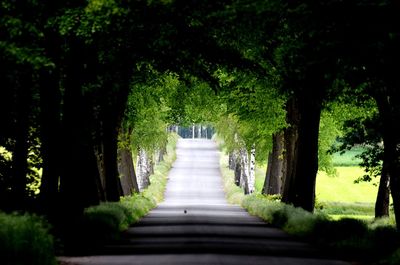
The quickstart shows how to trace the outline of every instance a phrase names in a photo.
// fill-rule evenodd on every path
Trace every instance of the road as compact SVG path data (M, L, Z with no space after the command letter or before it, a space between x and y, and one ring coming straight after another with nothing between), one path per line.
M215 143L210 140L186 140L182 139L178 141L177 152L177 158L169 174L169 178L165 194L165 201L152 211L137 224L126 231L123 241L115 245L106 246L100 255L84 257L61 257L60 260L69 264L85 265L94 264L98 265L159 264L183 264L187 265L196 264L250 264L254 265L263 264L345 265L350 263L329 258L326 254L312 246L295 240L280 230L271 227L258 218L250 215L240 207L228 204L224 197L219 165L219 155Z

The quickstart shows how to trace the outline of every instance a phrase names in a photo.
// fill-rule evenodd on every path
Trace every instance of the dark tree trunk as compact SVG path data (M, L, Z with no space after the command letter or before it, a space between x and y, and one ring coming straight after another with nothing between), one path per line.
M84 80L84 64L85 52L82 48L84 46L76 41L71 41L70 46L70 52L66 57L65 77L64 86L65 90L63 119L62 127L63 135L60 140L62 159L62 172L60 180L60 193L62 200L60 207L64 211L64 215L72 218L81 216L85 207L99 203L99 197L97 185L98 173L96 159L94 153L92 134L91 114L92 108L91 104L83 95L82 87Z
M315 184L318 167L318 142L319 126L322 103L322 98L317 95L312 95L307 93L303 93L292 99L288 103L288 112L287 116L290 127L285 134L285 144L287 164L285 184L282 201L304 209L311 212L314 210L315 196Z
M381 119L383 123L382 129L382 133L384 145L384 154L383 163L387 172L387 176L389 179L390 189L392 196L397 229L400 230L400 140L399 127L398 123L400 119L400 96L396 90L391 91L385 90L375 96Z
M298 110L298 102L294 99L290 99L287 104L287 121L289 122L289 127L284 130L284 146L285 150L284 154L283 173L283 180L282 201L290 203L289 202L294 200L292 192L292 188L294 185L294 178L296 174L297 162L297 152L298 130L298 126L300 118Z
M389 183L390 181L389 176L387 172L387 161L384 161L381 174L378 192L376 201L375 206L375 218L385 217L389 216L389 210L390 196Z
M136 193L140 191L139 190L133 163L132 153L130 149L128 148L122 148L118 150L119 156L119 169L120 177L124 196L125 195L132 195L132 193Z
M118 161L117 157L118 143L118 139L117 128L112 126L108 126L104 128L104 139L103 137L104 151L103 155L104 157L104 169L105 173L106 201L119 201L122 194L122 189L119 177L118 170Z
M58 202L58 189L60 173L59 162L59 154L60 148L59 144L60 136L60 108L61 98L59 86L59 74L57 69L50 71L44 71L41 75L40 85L41 121L41 153L43 161L43 171L41 181L40 194L41 206L45 212L50 213L54 212Z
M272 151L269 155L268 160L268 165L263 190L263 194L273 195L276 194L281 194L282 186L282 178L283 156L282 158L283 152L283 132L279 133L273 135L273 147Z
M13 183L14 183L12 193L13 195L11 203L15 205L15 209L22 210L26 208L27 201L28 197L27 190L28 157L29 144L28 141L29 136L30 110L32 98L32 88L31 77L29 74L22 77L18 86L16 102L15 146L13 152L12 161Z

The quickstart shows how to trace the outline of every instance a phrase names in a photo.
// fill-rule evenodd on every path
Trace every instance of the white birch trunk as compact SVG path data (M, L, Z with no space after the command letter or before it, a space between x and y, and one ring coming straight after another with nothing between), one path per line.
M146 188L147 188L150 183L149 178L149 161L147 153L144 149L140 148L139 147L139 152L137 162L137 175L139 190L142 191Z
M195 125L192 125L192 139L196 138L195 137Z
M196 138L200 139L201 137L201 125L198 125L198 137Z
M248 184L248 188L249 194L253 193L255 190L255 159L256 151L255 146L253 143L250 154L249 173Z
M248 194L249 192L248 179L249 181L249 156L247 151L245 148L241 148L240 152L242 165L242 172L240 182L241 187L244 189L245 194Z

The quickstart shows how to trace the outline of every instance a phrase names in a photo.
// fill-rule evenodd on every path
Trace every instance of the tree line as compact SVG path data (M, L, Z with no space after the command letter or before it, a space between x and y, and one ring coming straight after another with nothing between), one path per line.
M280 0L258 1L232 0L216 1L134 1L92 0L85 2L71 0L60 3L52 1L1 2L0 68L2 88L0 94L0 144L1 148L0 165L2 208L23 209L36 205L44 212L55 213L59 209L72 216L79 215L85 207L104 201L118 201L121 195L134 191L146 184L140 180L137 184L120 177L120 172L132 172L129 166L121 166L120 161L131 161L132 150L140 155L142 163L146 164L150 153L159 152L165 143L167 124L191 125L206 121L212 123L223 136L231 154L231 166L238 170L237 181L248 193L253 190L252 168L256 159L269 159L265 193L281 193L284 202L313 212L315 201L315 181L318 168L329 168L329 156L325 156L333 129L341 127L343 148L356 144L366 144L371 150L365 157L365 163L371 170L377 169L390 186L397 224L400 224L400 160L398 124L400 109L397 69L400 33L397 15L400 7L396 1L342 0L318 1L288 1ZM28 186L40 178L40 194L34 195ZM145 166L136 171L147 170Z

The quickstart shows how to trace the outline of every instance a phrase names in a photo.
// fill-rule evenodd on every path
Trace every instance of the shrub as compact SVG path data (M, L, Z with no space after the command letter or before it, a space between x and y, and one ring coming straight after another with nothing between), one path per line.
M57 264L55 258L53 240L52 236L48 232L49 228L48 224L40 217L33 215L26 214L22 215L12 214L8 215L0 212L0 256L1 264L8 265L21 265L25 264L38 265L50 265Z

